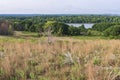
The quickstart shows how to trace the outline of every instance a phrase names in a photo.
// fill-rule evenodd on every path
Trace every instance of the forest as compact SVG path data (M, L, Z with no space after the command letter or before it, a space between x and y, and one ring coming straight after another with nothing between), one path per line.
M8 15L10 16L1 16L0 18L1 22L7 21L7 22L11 24L12 31L11 32L14 30L15 31L24 31L33 32L37 32L39 36L40 36L44 35L42 33L49 31L54 35L57 36L104 36L114 38L119 38L120 32L120 16L100 15L33 15L29 16L25 15L12 16ZM84 24L78 27L72 26L67 25L66 23L94 23L94 25L90 28L85 28Z

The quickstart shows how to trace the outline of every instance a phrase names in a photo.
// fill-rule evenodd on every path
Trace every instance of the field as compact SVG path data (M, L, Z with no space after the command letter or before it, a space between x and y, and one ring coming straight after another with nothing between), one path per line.
M2 36L0 36L0 80L120 80L120 40L109 39L105 39L97 37L96 38L90 37L54 37L50 38L51 42L48 41L47 37L43 37L39 38L34 33L30 34L26 32L25 31L23 36L21 33L16 33L19 34L13 37L7 36L8 37Z

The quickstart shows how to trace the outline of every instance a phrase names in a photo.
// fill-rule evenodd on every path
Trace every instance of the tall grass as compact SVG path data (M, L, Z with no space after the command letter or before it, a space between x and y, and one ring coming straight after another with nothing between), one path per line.
M0 44L0 80L29 80L27 79L34 80L120 80L120 41L118 40L81 40L77 41L70 39L68 41L64 41L58 40L55 42L51 44L44 42L37 41L37 42L26 41L18 42L20 41L12 42L11 40L5 41L1 41ZM68 64L64 62L66 59L65 54L68 53L68 51L70 55L74 63L75 64Z

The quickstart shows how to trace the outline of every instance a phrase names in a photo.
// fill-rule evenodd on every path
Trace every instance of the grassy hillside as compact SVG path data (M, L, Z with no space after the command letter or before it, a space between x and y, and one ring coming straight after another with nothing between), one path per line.
M0 39L0 80L50 80L120 80L120 73L119 69L120 63L120 40L112 40L98 39L100 38L94 39L81 39L74 37L52 37L51 41L53 42L49 43L47 38L46 37L38 38L29 37L25 38L22 34L22 36L14 37L7 37L1 36Z

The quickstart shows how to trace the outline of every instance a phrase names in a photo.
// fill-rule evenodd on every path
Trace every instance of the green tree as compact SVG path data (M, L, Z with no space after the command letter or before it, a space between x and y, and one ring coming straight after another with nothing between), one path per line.
M60 36L61 35L68 35L68 30L69 26L63 23L55 21L47 21L44 26L45 31L47 28L48 30L50 26L51 28L50 27L51 31L52 34Z
M104 35L107 36L119 36L120 34L120 25L114 25L116 26L112 26L104 31Z

